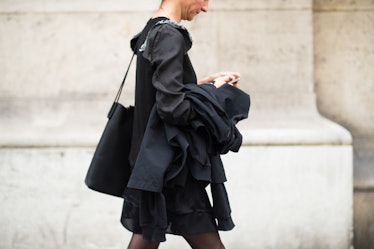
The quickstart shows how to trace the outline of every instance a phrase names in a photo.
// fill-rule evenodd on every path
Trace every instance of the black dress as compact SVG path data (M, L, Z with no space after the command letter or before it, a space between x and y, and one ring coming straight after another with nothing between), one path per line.
M188 126L195 117L195 113L189 100L185 98L185 94L182 90L184 85L197 82L196 76L187 53L192 45L192 41L187 30L182 26L163 17L150 19L142 32L135 37L131 42L132 49L136 52L137 58L134 127L132 145L129 161L133 168L135 164L153 106L157 109L158 116L165 122L182 128ZM208 183L203 181L198 181L188 173L183 186L165 186L160 194L156 194L132 188L125 189L124 200L121 222L125 228L133 232L143 234L144 240L165 241L165 233L187 236L219 230L229 230L235 227L229 216L226 225L220 226L217 222L209 199L205 189ZM167 224L167 226L160 227L160 224Z

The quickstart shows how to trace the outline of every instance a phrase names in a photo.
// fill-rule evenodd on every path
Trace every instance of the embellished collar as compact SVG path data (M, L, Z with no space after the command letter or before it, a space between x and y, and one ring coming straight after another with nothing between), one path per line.
M159 26L164 25L164 24L169 25L179 30L183 35L188 48L187 51L192 45L192 38L189 33L185 26L172 20L166 18L159 21L154 25L149 32L148 31L147 37L142 45L140 46L139 51L142 52L144 51L147 45L147 42L151 32L153 30ZM136 46L136 45L140 36L141 32L140 33L133 37L133 39L131 41L131 46L134 51Z

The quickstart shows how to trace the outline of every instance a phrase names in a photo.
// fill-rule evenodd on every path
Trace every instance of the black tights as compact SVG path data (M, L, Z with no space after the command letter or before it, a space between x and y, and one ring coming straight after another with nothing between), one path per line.
M186 237L183 238L188 242L192 249L225 249L225 248L222 243L220 238L218 232L207 232L209 233L205 233ZM129 244L128 249L157 249L159 245L159 242L150 241L146 241L142 239L142 235L140 234L133 234L132 238Z

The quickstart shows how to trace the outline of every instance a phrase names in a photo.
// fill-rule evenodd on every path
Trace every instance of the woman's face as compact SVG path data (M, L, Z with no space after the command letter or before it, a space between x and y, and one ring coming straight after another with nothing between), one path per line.
M182 9L182 20L186 20L190 21L194 19L193 18L201 12L201 11L206 12L208 11L208 1L210 0L182 0L183 4Z

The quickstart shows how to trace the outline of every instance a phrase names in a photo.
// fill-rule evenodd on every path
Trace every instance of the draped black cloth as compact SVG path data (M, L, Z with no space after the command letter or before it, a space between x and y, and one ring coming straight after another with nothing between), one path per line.
M155 105L151 111L140 149L124 197L130 200L138 200L140 191L141 200L139 212L141 233L146 240L164 241L166 232L168 227L166 205L163 190L186 186L185 185L189 175L206 186L210 183L213 202L213 217L218 221L217 229L222 230L229 230L233 228L234 224L231 218L231 211L224 183L226 178L220 155L231 151L238 152L242 142L242 137L236 126L237 122L247 117L250 104L250 96L237 88L227 84L219 88L209 84L198 85L194 84L187 84L184 88L185 98L190 100L195 116L189 126L178 126L162 121Z

